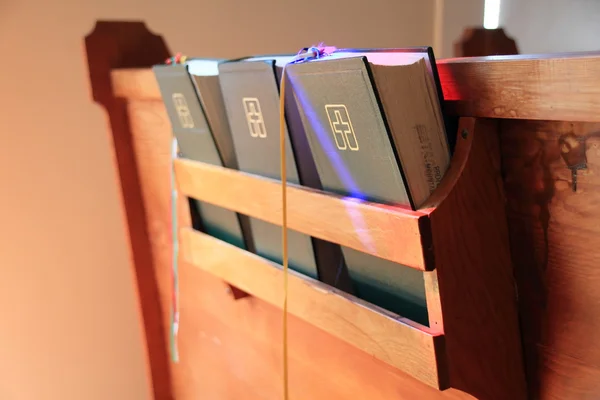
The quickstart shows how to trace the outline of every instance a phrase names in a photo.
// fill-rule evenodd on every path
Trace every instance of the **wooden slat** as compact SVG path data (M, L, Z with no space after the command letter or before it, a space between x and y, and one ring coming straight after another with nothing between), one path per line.
M503 56L444 60L438 63L438 68L445 98L448 102L448 112L462 116L468 116L517 119L580 121L600 121L600 53L539 56Z
M348 199L288 184L288 224L289 228L315 237L339 244L420 270L431 270L433 265L428 218L427 214L394 207ZM181 159L176 161L175 168L178 186L182 194L276 224L281 225L282 218L281 199L281 185L274 180L202 163Z
M387 312L351 296L334 290L319 282L290 271L288 284L289 292L289 313L345 341L423 382L432 387L443 389L447 388L447 371L441 361L445 359L442 335L409 320ZM181 252L183 260L218 277L252 295L278 307L282 307L283 295L283 271L277 265L262 258L204 234L194 231L189 228L184 228L180 231L181 243Z
M517 119L581 121L600 121L600 53L564 53L566 54L500 56L438 60L438 68L445 98L448 102L448 112L462 116L468 116ZM158 87L151 69L122 69L112 71L113 88L116 96L132 99L161 99Z

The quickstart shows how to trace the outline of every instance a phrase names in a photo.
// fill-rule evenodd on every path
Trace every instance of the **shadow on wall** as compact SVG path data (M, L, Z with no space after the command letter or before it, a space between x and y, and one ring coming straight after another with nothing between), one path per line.
M162 62L172 55L160 36L151 34L143 22L119 22L99 21L92 32L85 39L85 44L93 99L105 108L110 120L110 128L114 145L133 255L139 298L141 305L155 399L172 398L171 378L168 349L165 345L168 341L169 326L163 323L169 319L163 315L161 304L157 276L169 281L169 275L163 276L166 271L158 268L153 257L151 242L139 177L127 108L125 103L115 98L112 89L110 73L114 68L146 68Z

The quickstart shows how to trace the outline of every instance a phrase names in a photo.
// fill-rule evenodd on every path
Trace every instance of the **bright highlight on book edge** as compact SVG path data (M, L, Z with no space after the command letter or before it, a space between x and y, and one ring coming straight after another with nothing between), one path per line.
M484 20L483 25L485 29L497 29L499 25L500 7L501 0L485 0L484 9Z

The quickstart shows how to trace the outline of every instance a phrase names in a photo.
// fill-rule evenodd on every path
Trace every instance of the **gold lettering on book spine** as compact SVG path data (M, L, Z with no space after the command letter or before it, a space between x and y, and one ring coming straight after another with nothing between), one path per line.
M420 145L420 150L423 162L423 166L425 171L425 175L427 180L429 191L433 192L442 179L442 175L440 167L436 162L433 151L431 140L424 125L416 125L414 128L418 136Z

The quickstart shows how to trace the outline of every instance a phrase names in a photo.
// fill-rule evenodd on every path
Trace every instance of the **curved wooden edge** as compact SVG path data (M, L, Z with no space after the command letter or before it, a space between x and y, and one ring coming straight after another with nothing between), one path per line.
M443 334L432 332L426 327L386 311L352 296L290 270L288 277L288 305L289 313L296 316L408 374L430 386L439 389L448 389L447 372L444 363L445 358ZM188 228L184 228L180 230L182 260L212 274L262 300L281 308L283 304L283 272L281 267L260 257L214 238Z
M460 118L458 126L456 144L450 165L441 182L424 204L417 210L425 213L430 214L448 197L455 188L456 184L462 176L465 167L468 163L473 140L473 133L475 126L475 118Z
M130 242L130 249L134 263L140 313L143 323L146 346L147 365L153 393L155 398L172 398L172 386L170 364L166 335L168 330L164 325L165 318L160 302L159 287L155 273L155 265L140 182L135 150L132 143L130 123L126 106L124 101L115 97L112 84L111 71L116 68L146 68L169 57L170 53L162 38L150 32L143 22L111 21L97 21L93 29L84 39L89 73L89 83L93 100L104 108L109 119L125 217L126 227Z
M441 182L438 186L418 211L430 214L448 197L455 188L462 175L466 165L468 164L473 141L473 136L476 120L473 118L460 118L458 126L456 144L450 165Z
M438 60L437 65L446 104L444 109L451 115L492 118L569 121L593 121L600 122L600 115L597 111L600 106L600 53L563 53L565 54L499 56ZM112 75L115 93L124 98L141 98L149 100L161 100L160 94L153 75L147 70L113 70Z
M288 227L314 237L345 246L417 269L424 271L434 269L433 264L428 216L424 213L342 197L299 186L288 184L287 189L288 213ZM179 191L184 195L222 207L278 225L282 224L281 185L278 181L225 168L179 158L175 163L175 173Z

